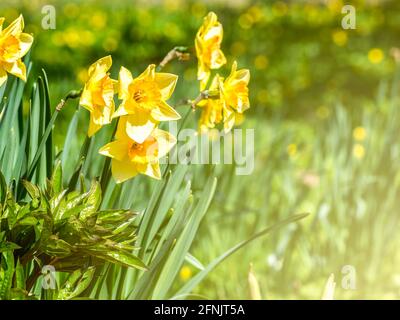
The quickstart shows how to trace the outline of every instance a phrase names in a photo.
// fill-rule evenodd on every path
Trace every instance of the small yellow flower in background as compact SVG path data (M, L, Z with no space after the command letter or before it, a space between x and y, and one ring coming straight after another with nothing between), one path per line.
M361 127L358 127L353 130L353 135L354 139L358 141L362 141L365 140L366 136L367 136L367 132L366 132L365 128Z
M21 14L17 19L12 22L8 27L3 30L3 25L5 18L0 17L0 87L7 79L7 73L9 73L25 81L26 81L26 67L21 59L24 57L29 50L33 42L33 37L27 33L23 33L24 25L24 20Z
M267 68L269 62L267 57L264 55L257 55L254 61L255 68L258 70L263 70Z
M165 156L176 143L176 138L168 132L156 128L151 133L144 141L140 143L130 138L126 132L127 116L125 116L120 119L115 137L117 139L100 148L99 153L112 158L111 167L112 174L116 182L120 183L134 177L138 174L144 174L156 179L161 179L161 174L159 164L159 159Z
M238 22L240 27L244 29L249 29L253 26L254 20L252 15L248 13L243 13L245 14L240 15Z
M257 101L262 104L266 104L269 100L269 93L267 89L260 89L257 93Z
M198 79L200 82L200 90L204 90L210 77L210 69L218 69L226 63L226 59L220 47L223 37L223 30L222 25L218 22L216 14L214 12L210 12L204 19L203 25L201 26L196 35L195 43L196 53L198 60Z
M297 153L297 145L293 143L287 146L287 152L290 157L294 157Z
M324 106L320 106L316 111L316 114L318 118L323 119L325 119L329 117L330 113L331 113L329 108L328 107L323 105Z
M359 144L355 144L353 147L353 156L358 159L360 159L364 158L365 154L365 149L363 145Z
M160 121L168 121L180 119L180 115L170 106L166 102L171 96L175 88L178 76L167 73L155 73L155 65L151 65L138 77L133 79L131 72L122 66L119 75L119 98L123 100L118 110L114 113L113 117L127 116L126 132L129 137L139 143L143 143Z
M378 48L372 48L368 53L368 58L371 63L375 64L379 64L384 58L384 54L382 50Z
M88 72L88 79L84 87L80 100L80 105L85 108L90 112L90 122L88 132L88 136L90 137L96 133L102 126L110 123L115 109L114 99L113 101L114 93L114 88L118 82L110 78L108 71L111 68L112 60L111 56L107 56L100 59L90 66Z
M248 85L250 78L250 71L246 69L237 70L237 65L236 60L232 65L231 73L226 79L221 86L221 97L223 101L224 126L225 132L229 132L235 124L235 120L237 113L241 114L251 107L250 106L248 91Z
M341 47L346 45L348 41L348 38L347 33L343 30L337 30L332 33L332 38L334 42L336 45Z
M186 281L190 279L192 275L192 271L190 267L186 266L183 266L180 271L180 276L181 280Z

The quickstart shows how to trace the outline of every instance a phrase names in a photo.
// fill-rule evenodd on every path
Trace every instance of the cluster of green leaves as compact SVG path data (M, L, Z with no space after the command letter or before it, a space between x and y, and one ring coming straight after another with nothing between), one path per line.
M59 164L55 169L52 179L48 181L48 186L43 192L35 185L27 181L23 182L30 198L28 202L16 202L10 190L3 184L1 188L0 221L1 228L0 237L0 251L3 255L0 274L1 294L0 298L4 299L19 298L28 298L30 290L35 285L41 284L37 280L40 275L43 266L50 265L60 272L74 272L65 280L69 282L76 277L75 282L84 276L85 280L84 284L88 285L93 274L93 267L102 264L106 261L126 266L145 269L145 265L132 253L135 248L131 245L135 240L134 234L136 229L134 222L136 214L128 210L99 210L101 199L100 187L98 182L93 182L89 191L83 190L68 192L68 189L62 189L62 178L61 167ZM86 288L81 284L73 292L63 289L51 293L54 298L71 298L82 292ZM18 262L14 268L14 261Z

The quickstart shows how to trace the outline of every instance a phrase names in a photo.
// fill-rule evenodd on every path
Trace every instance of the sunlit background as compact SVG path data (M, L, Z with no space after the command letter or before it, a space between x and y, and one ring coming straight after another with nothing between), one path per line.
M334 272L336 281L335 298L400 298L399 214L400 202L399 78L400 48L400 1L350 1L356 9L356 30L344 30L341 26L343 2L339 0L301 1L185 1L181 0L149 1L58 1L47 0L5 1L0 2L0 16L6 17L6 24L23 12L26 22L26 32L36 35L31 57L36 71L43 67L48 72L53 105L71 89L80 89L85 81L87 65L108 54L112 54L114 62L112 74L115 78L122 63L138 75L149 63L158 63L169 50L178 45L193 47L195 34L208 10L216 12L225 29L222 47L229 61L221 73L227 73L233 60L237 59L239 66L251 69L250 95L251 108L246 114L242 127L255 128L256 168L251 176L235 176L231 166L220 166L217 193L191 251L201 262L207 263L239 241L247 238L258 230L294 213L309 212L309 216L298 225L293 225L257 241L224 262L196 289L196 293L204 297L218 299L249 299L248 273L251 262L264 299L320 299L327 277ZM180 78L174 100L194 98L199 87L196 78L197 62L193 56L189 61L170 63L165 70L179 74ZM56 8L56 30L44 30L41 25L43 6L50 4ZM55 142L60 144L75 107L72 103L60 116ZM354 290L346 286L346 265L354 267L356 283ZM182 267L179 280L183 283L198 272L192 265Z

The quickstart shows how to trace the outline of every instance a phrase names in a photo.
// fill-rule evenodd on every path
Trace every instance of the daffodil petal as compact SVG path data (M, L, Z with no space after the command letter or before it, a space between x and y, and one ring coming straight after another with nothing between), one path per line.
M171 96L175 88L178 78L178 76L173 74L167 73L156 73L155 76L155 80L160 90L161 94L163 100L168 100Z
M173 135L166 131L158 129L155 129L152 135L157 141L158 147L158 158L164 157L173 147L176 143L177 141L175 137Z
M1 69L0 70L0 87L6 82L7 78L7 72L5 70Z
M143 73L139 75L138 79L148 78L153 79L155 78L155 70L156 66L153 64L152 64L148 66L144 72L141 72Z
M4 17L0 17L0 33L2 30L3 24L5 20L5 18Z
M213 51L211 56L210 67L212 69L217 69L223 66L227 61L224 54L223 54L222 50L215 50L217 51Z
M151 115L155 120L160 121L166 121L177 120L181 118L181 117L177 111L170 106L165 102L161 101L158 106L151 111Z
M100 148L99 153L105 156L121 161L127 159L127 152L129 148L129 141L125 140L116 140L112 142L111 142Z
M235 123L235 112L227 108L225 108L224 111L224 129L225 133L228 133L233 127Z
M82 93L79 101L79 105L80 105L91 112L93 112L94 111L92 99L91 92L88 90L86 84Z
M129 160L125 161L121 161L113 159L112 162L111 167L112 175L116 182L117 183L121 183L136 176L139 173L136 168L135 164L129 161Z
M203 40L206 41L211 40L216 41L213 39L218 39L218 42L221 42L223 37L223 29L221 24L218 23L216 24L210 28L204 36Z
M14 36L20 33L22 33L22 31L24 27L24 20L22 14L20 16L11 23L10 23L8 27L2 31L2 36L14 35L12 36Z
M121 99L126 99L129 95L129 85L132 83L133 79L132 75L130 71L124 67L121 67L119 74L119 87L118 92L120 100Z
M148 164L138 166L138 168L140 171L140 173L144 174L158 180L162 179L161 178L161 173L160 169L159 164L158 162L153 162L151 163L146 163Z
M112 57L109 55L99 59L95 62L89 67L88 72L89 76L91 76L95 73L93 72L104 73L105 73L111 68L112 64Z
M155 127L156 127L157 123L151 119L148 113L142 112L134 115L127 116L126 128L126 132L129 137L138 143L142 143L148 138Z
M121 117L119 116L124 116L128 115L128 111L126 109L124 104L121 104L117 110L113 113L112 118Z
M92 137L97 131L101 129L102 125L95 123L93 118L93 114L91 112L90 117L88 132L88 137Z
M32 45L33 41L33 37L30 35L26 33L21 33L19 37L20 45L20 50L19 54L20 58L21 58L26 55L27 51L28 52Z
M6 71L23 80L24 81L26 81L26 68L23 62L20 59L13 63L9 63L5 64L5 67Z

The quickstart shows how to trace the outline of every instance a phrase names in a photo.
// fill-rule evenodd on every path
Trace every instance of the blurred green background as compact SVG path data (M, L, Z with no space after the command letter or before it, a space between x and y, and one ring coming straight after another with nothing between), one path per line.
M138 74L150 63L158 63L169 50L178 45L193 46L195 34L208 10L216 12L224 27L223 49L229 62L220 73L227 74L233 60L251 71L250 95L251 108L246 114L243 127L255 128L256 164L254 173L249 176L235 176L231 166L218 166L219 182L216 196L191 253L205 264L238 241L246 238L261 228L294 213L307 212L311 213L300 225L287 228L255 243L232 257L217 269L196 289L196 293L207 298L249 299L247 276L251 262L265 299L294 298L320 299L328 275L334 273L336 277L336 298L400 298L399 242L400 174L398 68L400 59L400 1L350 1L356 8L356 30L345 30L341 28L343 2L339 0L303 1L191 1L176 0L156 1L1 1L0 16L6 17L6 24L23 12L26 23L26 31L35 35L32 58L36 72L43 67L48 72L53 106L70 90L82 88L88 66L99 58L109 54L113 55L112 75L116 78L121 64ZM193 98L199 93L196 78L197 62L193 56L188 62L172 62L164 70L181 76L172 102L187 98ZM61 144L75 106L71 103L60 117L55 131L56 143ZM56 8L56 30L44 30L41 26L43 6L50 4ZM346 265L354 266L356 273L356 287L353 291L342 284L343 277L342 268ZM181 271L182 283L197 273L196 269L188 264ZM202 171L199 167L194 174L201 177Z

